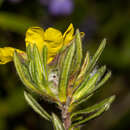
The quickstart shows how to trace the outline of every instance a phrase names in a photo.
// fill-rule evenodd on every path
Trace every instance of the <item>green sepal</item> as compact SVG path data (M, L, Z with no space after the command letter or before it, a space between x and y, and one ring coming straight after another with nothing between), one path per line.
M53 112L52 115L52 120L54 128L54 130L65 130L63 124L59 118L57 116L57 114L56 116Z
M21 61L19 56L17 52L15 50L14 55L14 64L17 72L20 78L23 83L29 90L34 91L38 93L39 93L39 92L36 87L37 87L31 80L31 76L30 78L28 70L25 66Z
M104 38L101 43L99 47L96 52L92 58L90 63L88 67L87 68L87 74L88 74L92 71L96 64L98 60L104 49L106 45L106 39Z
M62 65L62 70L60 71L62 71L60 76L60 80L58 81L60 81L59 86L59 98L61 102L65 102L66 100L66 98L67 94L66 96L67 89L68 77L70 69L73 56L74 55L75 47L74 43L72 43L70 47L69 47L67 51L68 51L66 54L64 61L64 63Z
M32 94L27 93L29 92L24 91L24 95L27 102L32 108L32 109L42 117L47 120L51 121L52 117L43 109L40 105L31 95Z
M112 96L104 100L99 103L85 109L77 111L78 112L72 113L71 118L73 118L73 119L79 115L79 116L83 115L84 117L86 114L86 118L84 118L84 119L79 121L72 124L72 127L77 126L83 124L92 119L100 115L104 112L108 110L112 102L114 101L115 97L116 96Z

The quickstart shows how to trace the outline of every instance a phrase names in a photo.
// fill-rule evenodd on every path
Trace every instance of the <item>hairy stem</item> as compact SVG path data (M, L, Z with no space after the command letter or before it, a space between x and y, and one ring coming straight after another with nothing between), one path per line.
M71 122L70 113L68 112L68 108L70 101L69 97L65 105L63 105L61 115L62 113L62 119L65 129L65 130L69 130L70 126L71 126Z

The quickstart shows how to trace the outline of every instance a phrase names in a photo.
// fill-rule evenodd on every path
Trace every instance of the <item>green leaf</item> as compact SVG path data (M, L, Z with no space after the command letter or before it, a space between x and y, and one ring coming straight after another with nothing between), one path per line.
M80 71L81 62L83 57L82 50L82 43L80 33L78 29L77 28L75 37L74 42L75 46L75 50L71 65L70 71L69 82L68 86L74 86L74 84L78 83L76 82L77 76ZM71 90L67 90L71 93L72 88L69 89ZM73 88L74 90L74 87Z
M67 47L64 51L60 52L58 56L58 60L56 65L58 65L54 68L58 68L60 72L62 71L62 67L64 63L64 61L67 51L68 48Z
M73 74L79 70L80 68L81 63L83 55L82 52L82 43L80 33L78 29L76 31L75 39L74 43L75 41L75 54L73 58L71 67L71 71Z
M32 45L30 44L28 44L27 48L26 46L26 51L28 59L28 61L32 60L33 58L33 54L32 56L33 50Z
M29 67L29 72L32 79L35 83L37 83L36 79L35 70L34 62L35 61L31 60L29 62L28 69Z
M46 57L47 53L46 55L46 48L43 48L43 51L44 55L42 60L37 47L35 44L33 45L30 44L28 45L26 51L27 49L28 63L28 67L30 75L33 81L37 86L37 87L42 94L42 96L48 97L50 99L56 100L56 97L51 90L48 83L47 78L48 78L47 75L47 68L46 59L47 61ZM43 62L44 59L44 64Z
M96 86L93 86L92 85L91 90L90 89L88 94L92 93L98 89L110 78L111 74L111 72L108 72L104 77Z
M44 90L44 93L48 94L48 95L53 97L56 98L56 97L51 90L49 86L49 84L47 80L46 81L47 77L47 73L46 73L47 71L45 67L46 67L46 62L45 60L47 60L45 56L47 54L44 54L44 58L42 59L44 59L45 63L43 63L43 62L40 55L37 47L36 44L34 44L33 49L33 57L34 67L36 80L39 87L43 92ZM45 51L42 53L46 53L46 49L44 47L43 51Z
M47 47L45 46L44 45L42 53L43 61L43 66L45 79L48 80L47 67Z
M105 47L106 43L106 39L103 39L99 47L96 52L92 58L91 62L88 67L87 70L87 74L88 74L92 71L95 66L97 62Z
M55 130L65 130L63 124L59 118L53 113L52 114L52 119L53 125Z
M81 126L77 126L79 127L72 127L68 129L70 130L81 130Z
M89 65L90 61L90 56L89 52L87 52L82 66L80 72L78 76L78 80L79 79L84 76Z
M79 74L75 82L73 87L73 91L75 91L75 90L85 78L86 71L89 65L90 61L90 56L88 51L86 54L86 57L85 58L82 66Z
M81 99L86 96L87 96L88 93L91 87L95 85L99 77L99 73L96 73L93 77L89 79L89 77L87 77L85 81L81 84L79 88L76 88L78 89L74 92L73 97L73 101L76 101Z
M52 94L48 93L48 91L45 91L45 88L42 89L40 88L44 86L39 87L38 85L33 82L35 81L32 81L30 76L29 73L28 69L22 62L21 64L20 56L16 53L18 52L14 52L14 61L15 67L20 78L24 85L30 90L37 93L37 94L42 95L42 96L47 98L48 100L51 99L51 101L57 101L56 97Z
M103 84L104 86L104 84L111 76L111 72L108 72L101 81L97 84L95 89L97 89L101 87Z
M66 96L66 93L67 89L68 77L71 64L72 59L74 54L75 46L73 42L70 47L69 46L68 51L65 57L64 63L62 65L62 71L60 76L59 91L59 98L61 102L65 102L67 94Z
M33 48L33 52L34 60L33 58L35 68L35 72L37 83L46 83L45 82L45 73L43 69L43 65L40 54L39 53L38 49L36 45L37 44L34 44ZM44 82L43 82L43 81L44 81Z
M35 72L35 68L33 58L34 60L33 55L33 48L31 44L30 44L26 47L26 51L28 60L28 66L29 72L31 77L35 84L36 82L37 84Z
M47 120L51 121L52 118L51 117L40 105L31 95L30 93L29 95L29 93L25 91L24 94L25 98L28 103L33 109L35 112L39 114L39 115Z
M98 79L97 81L98 83L104 74L106 70L106 66L102 66L97 72L99 74ZM97 84L96 82L96 85L92 85L89 89L88 87L88 90L86 94L87 95L91 94L92 93L99 88L101 88L97 86Z
M114 101L115 97L116 96L112 96L104 100L99 103L85 109L78 111L74 113L72 113L71 118L75 118L73 117L80 115L81 117L82 113L84 117L86 115L84 114L88 114L89 115L85 117L87 118L84 118L84 119L77 122L72 125L73 127L79 125L83 124L92 119L98 116L104 112L108 110L112 102Z
M105 65L101 67L98 69L98 71L100 74L100 78L103 76L106 70L106 66Z
M31 89L31 90L39 93L37 89L36 88L35 84L31 81L29 75L27 77L28 72L29 73L27 69L24 65L23 63L22 65L20 58L15 50L14 55L14 61L15 67L20 78L24 85L29 89ZM26 72L26 76L25 74Z
M72 122L75 122L80 121L84 119L85 118L81 115L82 116L78 116L71 119Z
M90 75L92 74L90 73L89 77L88 75L86 79L81 85L81 87L80 85L78 89L77 87L77 89L73 95L73 99L74 101L79 100L86 96L87 96L92 93L95 89L97 87L95 87L97 82L98 82L105 72L106 70L106 66L104 66L100 68L92 77Z
M70 105L69 110L71 112L81 105L82 104L88 101L93 95L94 94L90 94L90 95L86 97L79 101L76 101Z

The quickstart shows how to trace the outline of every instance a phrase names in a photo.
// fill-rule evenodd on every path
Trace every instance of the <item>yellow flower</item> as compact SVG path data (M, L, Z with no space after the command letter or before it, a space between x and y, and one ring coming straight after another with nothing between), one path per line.
M3 47L5 48L0 48L0 64L5 64L13 60L13 55L15 50L19 53L25 53L22 51L14 48L8 47Z
M74 29L72 24L70 24L68 28L64 34L63 35L64 42L63 40L64 43L62 44L67 45L72 41L73 37L74 38L73 34L74 36Z
M63 46L67 46L71 42L74 37L74 29L72 24L70 24L68 28L64 34L62 36L62 33L58 30L53 28L49 28L44 31L42 28L38 27L32 27L27 30L25 40L26 46L28 46L28 44L32 44L30 45L36 44L38 48L40 53L42 53L42 50L43 46L47 46L48 50L48 63L50 63L54 58L59 51ZM0 64L4 64L9 62L13 60L13 54L15 50L19 52L20 53L24 53L24 52L14 48L8 47L4 47L6 48L0 48Z

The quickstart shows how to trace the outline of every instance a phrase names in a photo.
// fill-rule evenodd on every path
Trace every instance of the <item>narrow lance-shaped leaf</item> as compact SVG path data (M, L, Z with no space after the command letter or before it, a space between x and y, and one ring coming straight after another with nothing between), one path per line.
M69 80L70 78L69 83L68 87L69 86L73 86L73 90L76 86L77 85L80 84L81 79L78 79L78 81L76 80L77 78L78 73L80 72L80 68L83 56L82 51L82 44L81 35L78 29L76 31L75 40L74 38L75 46L75 50L71 65L70 72ZM69 87L68 92L70 96L72 93L72 88ZM76 85L74 85L75 83Z
M111 72L108 72L101 81L97 84L95 89L97 89L101 87L103 84L104 86L104 84L111 76Z
M33 69L35 69L35 73L37 82L40 89L45 92L45 90L47 94L51 96L55 96L54 95L49 87L46 78L45 80L45 76L47 78L45 73L45 69L47 68L43 68L46 66L44 66L42 61L41 58L41 57L38 50L37 46L34 44L33 49L33 53L34 59L33 60L35 68Z
M81 85L75 92L73 96L73 99L76 100L82 99L84 96L87 96L92 93L92 92L95 88L95 86L98 81L99 79L100 81L100 79L105 72L106 68L106 66L104 66L100 68L96 73L97 74L93 74L95 75L91 77L90 78L88 81L84 81Z
M34 61L31 59L30 59L28 67L30 75L32 79L35 83L37 82L36 79L35 70Z
M78 76L78 80L79 79L85 75L83 74L85 74L90 62L90 56L89 52L87 52L82 66L80 72Z
M34 44L33 48L33 52L34 60L33 58L35 67L36 78L38 83L42 83L45 77L44 78L45 74L43 70L43 66L40 54L39 53L37 46Z
M45 90L44 92L38 87L40 86L38 86L31 80L31 76L30 78L29 75L30 77L28 69L25 67L23 63L22 64L19 56L16 51L15 53L14 51L14 61L15 67L20 78L23 83L28 89L41 95L49 98L49 99L51 98L55 99L55 98L49 95L48 94ZM44 90L46 89L41 89Z
M86 57L85 58L82 66L79 74L75 82L73 87L73 91L75 91L76 87L78 87L80 84L85 78L85 74L90 62L90 56L88 51L86 54Z
M115 96L110 96L112 97L107 98L102 101L101 102L89 107L82 110L80 110L76 112L71 115L71 118L75 116L83 114L87 114L97 110L101 108L101 107L108 106L112 103L115 98Z
M24 94L25 98L28 103L33 109L35 112L39 114L39 115L47 120L51 121L52 118L51 117L40 105L31 95L32 94L30 94L25 91Z
M86 97L79 101L76 101L70 105L69 110L71 112L81 105L82 104L88 101L93 95L94 94L90 94L90 95Z
M37 81L36 82L35 68L33 59L34 59L32 54L33 52L33 46L30 44L28 44L27 48L26 46L26 51L28 59L28 67L30 75L33 81L36 83Z
M92 93L101 87L110 77L111 76L111 72L108 72L105 76L96 86L92 86L88 93L88 94Z
M62 71L60 76L59 91L59 97L61 102L65 102L66 98L67 94L66 96L67 92L66 94L67 89L68 77L71 64L72 59L74 54L75 46L73 42L72 45L68 48L68 52L67 53L63 64L62 65Z
M108 72L104 77L96 86L94 84L89 91L88 89L88 93L85 94L87 94L85 99L84 97L83 99L79 101L75 101L75 102L71 104L70 109L69 107L70 111L71 111L79 106L81 105L79 104L83 104L82 103L87 101L87 100L93 96L93 92L100 88L110 77L111 76L111 72ZM103 68L102 66L100 70L99 68L100 73L100 77L101 76L105 73L106 67L107 66L103 66Z
M71 127L75 127L81 125L94 118L99 116L104 112L106 108L105 107L101 107L103 108L100 108L97 112L90 116L89 116L83 120L79 121L75 123L73 123Z
M115 97L116 96L112 96L108 98L99 103L88 108L84 109L72 114L71 117L71 118L75 118L73 117L79 115L81 116L83 113L83 115L88 114L90 115L86 116L86 118L84 118L84 119L77 122L72 125L73 127L79 125L83 124L92 119L98 116L103 113L103 112L108 110L112 102L114 101ZM93 113L91 114L88 113Z
M67 52L66 49L67 51L67 47L65 50L59 53L58 58L57 67L61 72L62 70L62 66L64 62L65 57Z
M42 54L43 60L43 66L45 79L48 80L47 67L47 47L45 46L44 45Z
M82 52L82 43L80 33L78 29L76 31L75 40L74 38L75 46L75 54L73 60L72 59L71 71L73 74L79 70L81 63L83 55Z
M73 101L76 101L81 99L85 96L88 96L86 94L88 93L88 89L92 86L95 85L99 77L99 73L96 73L93 77L88 80L87 80L81 84L81 86L74 92L73 97Z
M52 120L54 128L54 130L65 130L63 124L59 118L53 113L52 114Z
M93 57L90 64L89 63L89 67L87 69L87 74L89 74L93 69L98 60L104 49L106 44L106 39L103 39L99 47Z
M81 115L82 116L78 116L71 119L71 122L75 122L80 121L84 119L85 118Z
M75 126L77 127L70 127L69 130L81 130L82 126L77 126L79 127Z
M28 44L27 48L26 46L26 51L29 62L33 57L32 53L33 49L32 51L32 45L30 44Z
M25 86L29 89L31 89L31 90L39 93L37 89L34 87L36 87L29 79L29 77L28 79L26 75L25 77L25 67L21 62L19 57L16 51L14 53L14 63L18 74L21 80ZM26 73L28 73L27 71Z
M98 69L97 73L99 74L97 82L99 82L102 77L104 74L106 70L106 66L103 66L99 69ZM88 95L92 93L100 87L97 87L97 83L95 86L95 84L90 87L86 89L88 90L85 91L87 91L86 95Z

